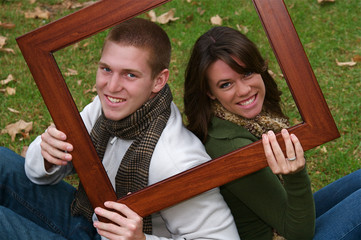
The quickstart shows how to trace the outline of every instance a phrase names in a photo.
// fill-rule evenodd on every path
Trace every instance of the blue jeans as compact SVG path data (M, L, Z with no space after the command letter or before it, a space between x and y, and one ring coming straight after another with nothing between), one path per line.
M361 240L361 170L358 170L332 183L316 192L314 196L316 211L316 227L314 239L317 240Z
M76 240L91 239L100 239L100 237L91 223L81 216L72 216L70 212L70 206L74 196L75 188L63 181L54 185L38 185L31 182L25 174L24 167L24 158L4 147L0 147L0 236L6 239L22 240L33 239L41 240L56 239L72 239Z

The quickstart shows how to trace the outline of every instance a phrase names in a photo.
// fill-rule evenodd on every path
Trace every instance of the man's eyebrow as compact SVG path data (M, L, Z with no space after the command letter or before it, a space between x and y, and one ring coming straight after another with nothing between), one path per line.
M100 62L99 60L98 65L109 67L109 65L101 61Z

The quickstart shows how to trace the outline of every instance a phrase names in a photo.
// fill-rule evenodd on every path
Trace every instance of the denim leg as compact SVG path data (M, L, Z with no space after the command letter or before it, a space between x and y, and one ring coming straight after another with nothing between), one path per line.
M0 206L0 236L4 237L3 239L21 240L25 240L29 239L30 240L34 239L41 240L65 240L67 239L57 234L40 227L36 224L28 219L21 216L6 207Z
M75 188L63 181L54 185L38 185L33 183L26 177L24 169L24 158L23 158L7 148L0 147L0 207L9 209L6 213L13 212L12 223L21 228L24 233L30 230L26 226L20 224L26 219L32 221L38 228L31 229L38 232L39 236L47 232L51 232L67 239L90 239L99 238L94 227L83 216L72 216L70 212L70 205L73 199ZM21 222L16 225L16 218ZM25 234L22 239L27 239ZM21 231L17 231L18 235Z
M323 188L314 194L316 213L316 230L314 239L319 240L327 239L328 240L338 239L346 240L361 239L361 169L353 173L346 176Z

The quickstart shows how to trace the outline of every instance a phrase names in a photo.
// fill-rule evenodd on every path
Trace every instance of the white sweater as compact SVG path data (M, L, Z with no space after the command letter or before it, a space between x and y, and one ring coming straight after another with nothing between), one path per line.
M153 235L146 235L147 239L152 240L159 239L216 239L235 240L239 238L231 213L217 188L211 190L156 213L152 214L152 219ZM172 102L171 109L171 114L166 126L154 150L149 169L149 185L157 182L207 161L210 159L199 139L184 127L180 113L176 105ZM25 168L26 173L30 180L38 184L54 184L60 181L66 176L74 171L72 164L65 166L57 166L53 168L48 173L45 169L40 145L41 139L39 135L30 145L26 155ZM132 141L114 138L109 141L103 160L103 164L113 186L115 189L115 177L122 158ZM93 102L86 106L80 114L89 133L90 132L101 112L100 98L96 97Z

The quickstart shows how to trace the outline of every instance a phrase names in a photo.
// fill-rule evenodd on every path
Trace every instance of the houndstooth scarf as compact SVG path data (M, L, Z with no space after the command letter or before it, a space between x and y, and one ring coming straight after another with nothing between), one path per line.
M169 87L167 84L156 96L145 103L142 107L132 114L124 119L117 121L112 121L105 118L102 114L97 120L92 130L90 135L98 155L100 159L103 159L109 138L113 136L128 140L134 140L130 147L129 147L122 160L116 175L116 194L118 198L125 196L129 193L135 192L147 186L148 184L148 174L150 162L154 149L162 132L165 127L171 112L170 105L172 101L172 95ZM71 208L73 216L81 214L91 221L92 216L94 211L87 197L84 189L81 183L73 201ZM143 231L148 234L152 234L152 229L151 216L148 216L143 219Z
M261 138L263 133L265 133L270 130L277 132L281 131L284 128L289 128L289 123L287 118L277 116L262 110L256 117L252 119L248 119L241 116L233 113L224 108L218 101L212 101L212 107L214 115L222 119L229 121L245 128L255 136L258 138Z

